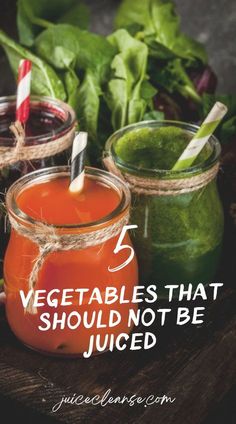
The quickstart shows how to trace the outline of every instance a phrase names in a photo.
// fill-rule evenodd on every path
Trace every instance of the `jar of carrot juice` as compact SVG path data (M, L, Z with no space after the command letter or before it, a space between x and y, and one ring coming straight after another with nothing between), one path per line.
M109 343L109 337L117 338L121 333L128 333L132 330L127 325L129 309L137 310L137 305L130 304L134 287L138 281L136 258L128 234L124 229L129 217L130 199L129 189L120 179L104 171L93 168L86 168L84 189L80 194L70 193L69 188L69 167L52 167L30 173L20 179L11 186L6 197L6 204L12 229L4 263L4 276L6 296L6 312L8 321L13 332L24 344L43 353L71 356L79 356L89 348L91 336L100 336L100 344ZM108 286L118 293L125 291L126 302L115 301L111 303L104 301ZM121 320L114 328L109 326L110 312L114 309L119 312ZM114 251L122 233L124 237L119 252Z

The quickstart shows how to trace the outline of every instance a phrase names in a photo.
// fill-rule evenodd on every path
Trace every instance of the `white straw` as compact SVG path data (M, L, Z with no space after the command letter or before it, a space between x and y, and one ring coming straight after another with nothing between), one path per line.
M69 188L70 191L74 193L78 193L82 191L84 186L84 175L85 177L84 164L85 155L87 144L87 140L88 136L87 132L79 132L75 137L73 144L72 150L71 165L71 182Z

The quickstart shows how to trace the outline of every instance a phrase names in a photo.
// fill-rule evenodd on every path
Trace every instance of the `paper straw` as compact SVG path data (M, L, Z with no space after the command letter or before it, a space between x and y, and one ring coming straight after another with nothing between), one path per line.
M185 169L191 166L206 143L227 112L227 107L223 104L217 101L215 104L193 138L187 146L175 164L172 170L180 170Z
M85 155L87 143L88 134L85 132L79 132L74 139L72 150L71 165L71 180L69 188L70 192L78 193L82 191L84 184L84 173L85 175L84 169Z
M30 91L31 75L31 71L32 65L31 61L24 59L20 61L18 71L18 83L17 88L16 111L16 119L22 123L22 124L26 122L29 116L30 106Z

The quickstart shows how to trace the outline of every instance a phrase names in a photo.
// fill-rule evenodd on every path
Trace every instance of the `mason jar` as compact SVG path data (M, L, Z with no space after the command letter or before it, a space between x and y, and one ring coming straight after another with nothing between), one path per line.
M207 146L209 153L207 159L186 169L179 171L143 168L127 162L117 156L116 149L117 143L123 135L144 128L158 129L165 126L181 128L191 139L198 130L198 126L186 123L171 121L148 121L128 126L114 133L106 143L104 159L105 168L122 177L130 187L132 194L131 223L139 226L133 233L133 241L138 259L140 278L141 283L149 284L154 282L158 283L159 294L164 296L164 285L169 284L191 283L195 286L199 283L208 284L214 277L218 267L221 252L224 223L222 207L216 184L216 178L221 150L219 142L214 136L210 137Z
M132 299L133 288L138 282L137 263L135 253L126 266L121 266L128 258L130 250L134 251L127 231L125 234L122 243L126 248L115 255L114 251L123 228L128 223L130 206L130 192L126 185L118 178L104 171L94 168L86 168L85 176L88 181L94 183L94 191L90 197L90 206L80 207L85 221L76 224L68 221L68 204L62 203L59 209L54 197L48 195L51 185L56 183L57 195L61 200L60 183L69 180L69 167L53 167L27 174L12 185L6 195L6 205L12 229L10 239L4 261L4 276L6 299L6 313L9 324L14 334L26 345L42 353L65 356L81 356L88 348L90 337L99 335L102 344L113 336L115 340L121 333L128 333L132 330L128 325L129 308L137 310L136 304L132 307L128 301ZM98 313L101 309L103 326L97 328L95 324L88 329L81 322L75 330L65 325L63 329L59 326L52 328L56 312L58 320L63 319L63 314L74 322L86 312L91 319L94 312ZM97 302L89 303L89 291L99 288L102 298L109 285L119 292L124 285L126 302L104 303ZM45 302L43 306L38 308L29 303L28 306L23 307L20 290L27 296L31 289L34 297L36 290L43 290L45 298L53 289L52 304ZM34 214L24 212L33 206L35 214L42 204L38 203L39 195L41 200L47 196L52 197L50 213L50 222L40 219L36 219ZM101 207L108 207L109 193L117 196L118 203L109 213L90 222L89 214ZM121 314L121 321L113 328L108 328L109 314L113 308ZM70 289L72 298L71 305L67 306L61 304L63 289ZM45 332L38 327L46 325L41 318L44 313L48 314L49 329ZM76 292L79 288L87 290L80 305ZM30 206L25 199L24 208L22 197L30 190ZM58 224L58 215L63 224ZM85 195L81 194L82 203ZM105 187L106 194L102 195Z
M16 149L16 141L14 135L9 128L11 124L15 121L16 105L16 96L0 97L0 189L1 205L4 201L4 194L9 186L20 177L34 170L50 166L61 165L66 165L70 156L68 150L72 143L74 136L76 121L76 116L74 110L68 105L62 101L47 97L35 96L31 96L30 101L30 111L29 118L25 126L24 150L18 151L15 155ZM5 216L3 208L0 211L0 276L2 273L2 264L7 242L9 237L7 233L4 218Z

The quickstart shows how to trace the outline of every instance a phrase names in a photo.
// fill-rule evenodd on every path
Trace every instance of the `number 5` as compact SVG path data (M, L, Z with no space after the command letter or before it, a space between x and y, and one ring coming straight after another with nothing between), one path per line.
M134 256L134 249L129 245L122 245L123 240L125 236L127 230L136 228L139 226L135 225L125 225L122 229L116 246L113 252L116 254L120 252L121 250L128 249L130 250L130 254L127 260L120 265L114 268L110 268L110 266L109 265L108 269L110 272L115 272L120 270L129 264L132 260Z

